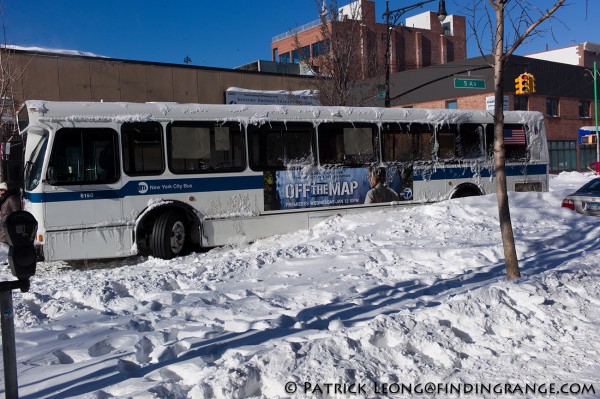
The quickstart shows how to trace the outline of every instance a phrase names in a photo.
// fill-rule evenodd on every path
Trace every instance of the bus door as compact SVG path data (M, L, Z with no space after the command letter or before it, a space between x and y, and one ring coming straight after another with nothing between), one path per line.
M75 229L102 230L116 224L123 219L122 207L120 197L121 179L118 137L116 130L109 128L88 128L76 127L59 129L56 133L52 144L44 188L45 226L48 232Z

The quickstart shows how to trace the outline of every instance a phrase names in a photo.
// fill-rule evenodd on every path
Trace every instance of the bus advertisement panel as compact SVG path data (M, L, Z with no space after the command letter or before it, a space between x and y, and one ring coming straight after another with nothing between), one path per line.
M300 169L295 169L280 171L265 172L265 211L281 210L356 205L364 204L367 194L372 188L369 179L369 168L324 168L307 171ZM403 180L401 170L396 167L388 166L386 170L387 186L397 194L400 201L412 200L412 169L406 169Z

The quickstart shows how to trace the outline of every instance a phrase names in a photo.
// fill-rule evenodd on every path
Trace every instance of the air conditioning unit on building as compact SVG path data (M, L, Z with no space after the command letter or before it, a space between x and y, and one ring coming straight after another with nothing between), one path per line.
M311 66L307 64L303 63L300 63L299 66L299 71L300 75L314 75L315 73L315 72Z
M582 136L582 144L596 144L597 142L597 136L594 134L590 135Z

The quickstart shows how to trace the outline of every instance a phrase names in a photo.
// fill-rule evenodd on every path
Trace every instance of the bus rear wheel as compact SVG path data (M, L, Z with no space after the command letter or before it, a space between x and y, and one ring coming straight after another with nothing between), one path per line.
M478 186L475 185L471 183L464 183L466 184L462 184L457 187L455 192L454 193L451 197L452 199L459 198L469 197L474 196L478 196L482 195L482 193Z
M186 242L186 236L187 230L185 220L178 211L172 210L162 214L155 220L150 237L150 251L153 256L164 259L171 259L183 253Z
M478 196L481 195L477 192L471 189L461 190L456 196L455 194L454 198L462 198L474 196Z

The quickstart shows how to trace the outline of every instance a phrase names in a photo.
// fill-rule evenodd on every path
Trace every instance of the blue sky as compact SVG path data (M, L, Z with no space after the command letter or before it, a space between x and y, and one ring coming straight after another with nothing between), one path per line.
M77 0L38 0L18 1L4 1L4 21L8 44L83 51L114 58L180 64L188 54L193 65L231 68L257 60L271 60L270 44L272 37L318 18L315 0L223 0L219 1L201 0L105 0L99 1ZM549 34L522 47L517 53L522 54L563 47L588 41L600 44L600 34L592 16L600 16L600 0L588 0L588 15L586 20L586 0L567 0L568 6L560 10L557 16L561 20L553 23L555 39ZM458 5L467 3L467 0L446 0L448 13L460 14ZM390 0L390 8L404 7L418 1ZM433 2L414 12L406 14L403 18L427 10L437 10L437 2ZM385 9L385 0L375 0L378 20ZM468 57L478 56L473 40L469 40ZM552 0L532 0L546 8ZM347 4L350 0L338 0L340 6Z

